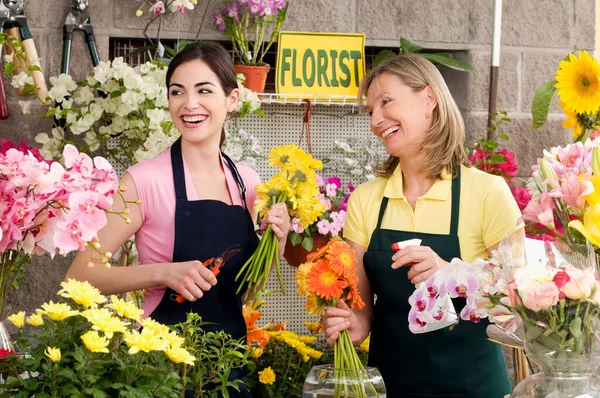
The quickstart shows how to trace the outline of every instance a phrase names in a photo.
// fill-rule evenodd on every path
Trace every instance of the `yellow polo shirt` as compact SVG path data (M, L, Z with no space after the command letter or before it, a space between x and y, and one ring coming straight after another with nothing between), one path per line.
M437 234L449 234L450 228L452 195L451 190L452 183L451 176L446 172L441 179L436 180L426 194L417 199L414 210L404 197L403 190L402 172L399 165L390 178L379 178L360 185L350 196L343 233L345 238L363 246L368 247L373 232L376 227L381 201L384 196L390 198L382 222L381 228ZM479 257L484 258L488 256L487 248L496 244L509 233L522 227L521 213L508 186L503 178L485 173L473 167L461 166L461 190L458 231L462 260L470 262Z

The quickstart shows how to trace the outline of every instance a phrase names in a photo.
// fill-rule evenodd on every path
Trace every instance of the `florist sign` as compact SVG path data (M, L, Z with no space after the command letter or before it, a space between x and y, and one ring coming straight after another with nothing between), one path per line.
M364 34L315 33L311 32L280 32L278 40L278 48L276 86L277 94L296 94L332 96L356 96L358 92L358 86L365 73L364 50Z

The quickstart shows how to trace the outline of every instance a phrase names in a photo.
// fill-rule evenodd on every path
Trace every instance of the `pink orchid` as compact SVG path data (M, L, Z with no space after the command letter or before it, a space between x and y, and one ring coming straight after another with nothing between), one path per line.
M446 281L445 286L446 290L451 298L460 297L468 297L469 294L476 292L479 286L479 282L476 276L471 274L465 269L459 269L456 274L452 276Z
M149 11L154 13L156 15L160 15L165 13L165 6L163 2L161 1L157 1L155 4L150 7Z
M435 301L435 297L430 297L427 291L421 288L416 290L414 294L409 297L409 303L414 310L420 313L432 308Z
M88 242L95 238L98 230L95 223L92 219L78 214L70 213L66 215L65 220L58 223L55 238L55 242L60 254L66 254L72 251L78 250L80 251L84 250L84 242Z
M409 328L413 333L421 331L425 328L427 324L431 317L426 313L419 313L412 308L409 312L408 318L409 324Z

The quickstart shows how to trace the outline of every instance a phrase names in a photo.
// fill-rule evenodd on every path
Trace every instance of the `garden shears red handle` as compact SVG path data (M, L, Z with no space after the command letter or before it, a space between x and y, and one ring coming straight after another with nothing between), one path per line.
M217 276L220 272L221 267L232 257L240 252L239 244L235 244L230 246L223 251L219 256L211 258L203 262L203 265L212 271L213 275ZM175 295L171 295L171 299L181 304L187 300L181 295Z

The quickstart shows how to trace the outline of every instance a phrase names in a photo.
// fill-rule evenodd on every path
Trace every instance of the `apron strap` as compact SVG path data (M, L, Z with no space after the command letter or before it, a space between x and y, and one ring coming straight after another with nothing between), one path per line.
M450 235L456 236L458 233L458 225L460 202L461 180L461 172L459 164L458 174L456 178L452 181L452 195L451 214ZM389 199L388 197L383 197L381 202L380 207L376 229L380 229L383 217L385 213Z
M451 214L450 235L457 236L458 234L458 228L459 214L460 202L461 180L461 166L459 163L457 176L452 182L452 207Z
M176 197L177 202L187 202L187 196L185 180L185 176L182 157L181 146L181 138L180 136L171 147L171 160L173 175L174 185Z
M247 210L246 195L245 197L246 188L243 180L236 166L229 156L222 152L221 154L227 163L239 187L241 194L243 206Z

